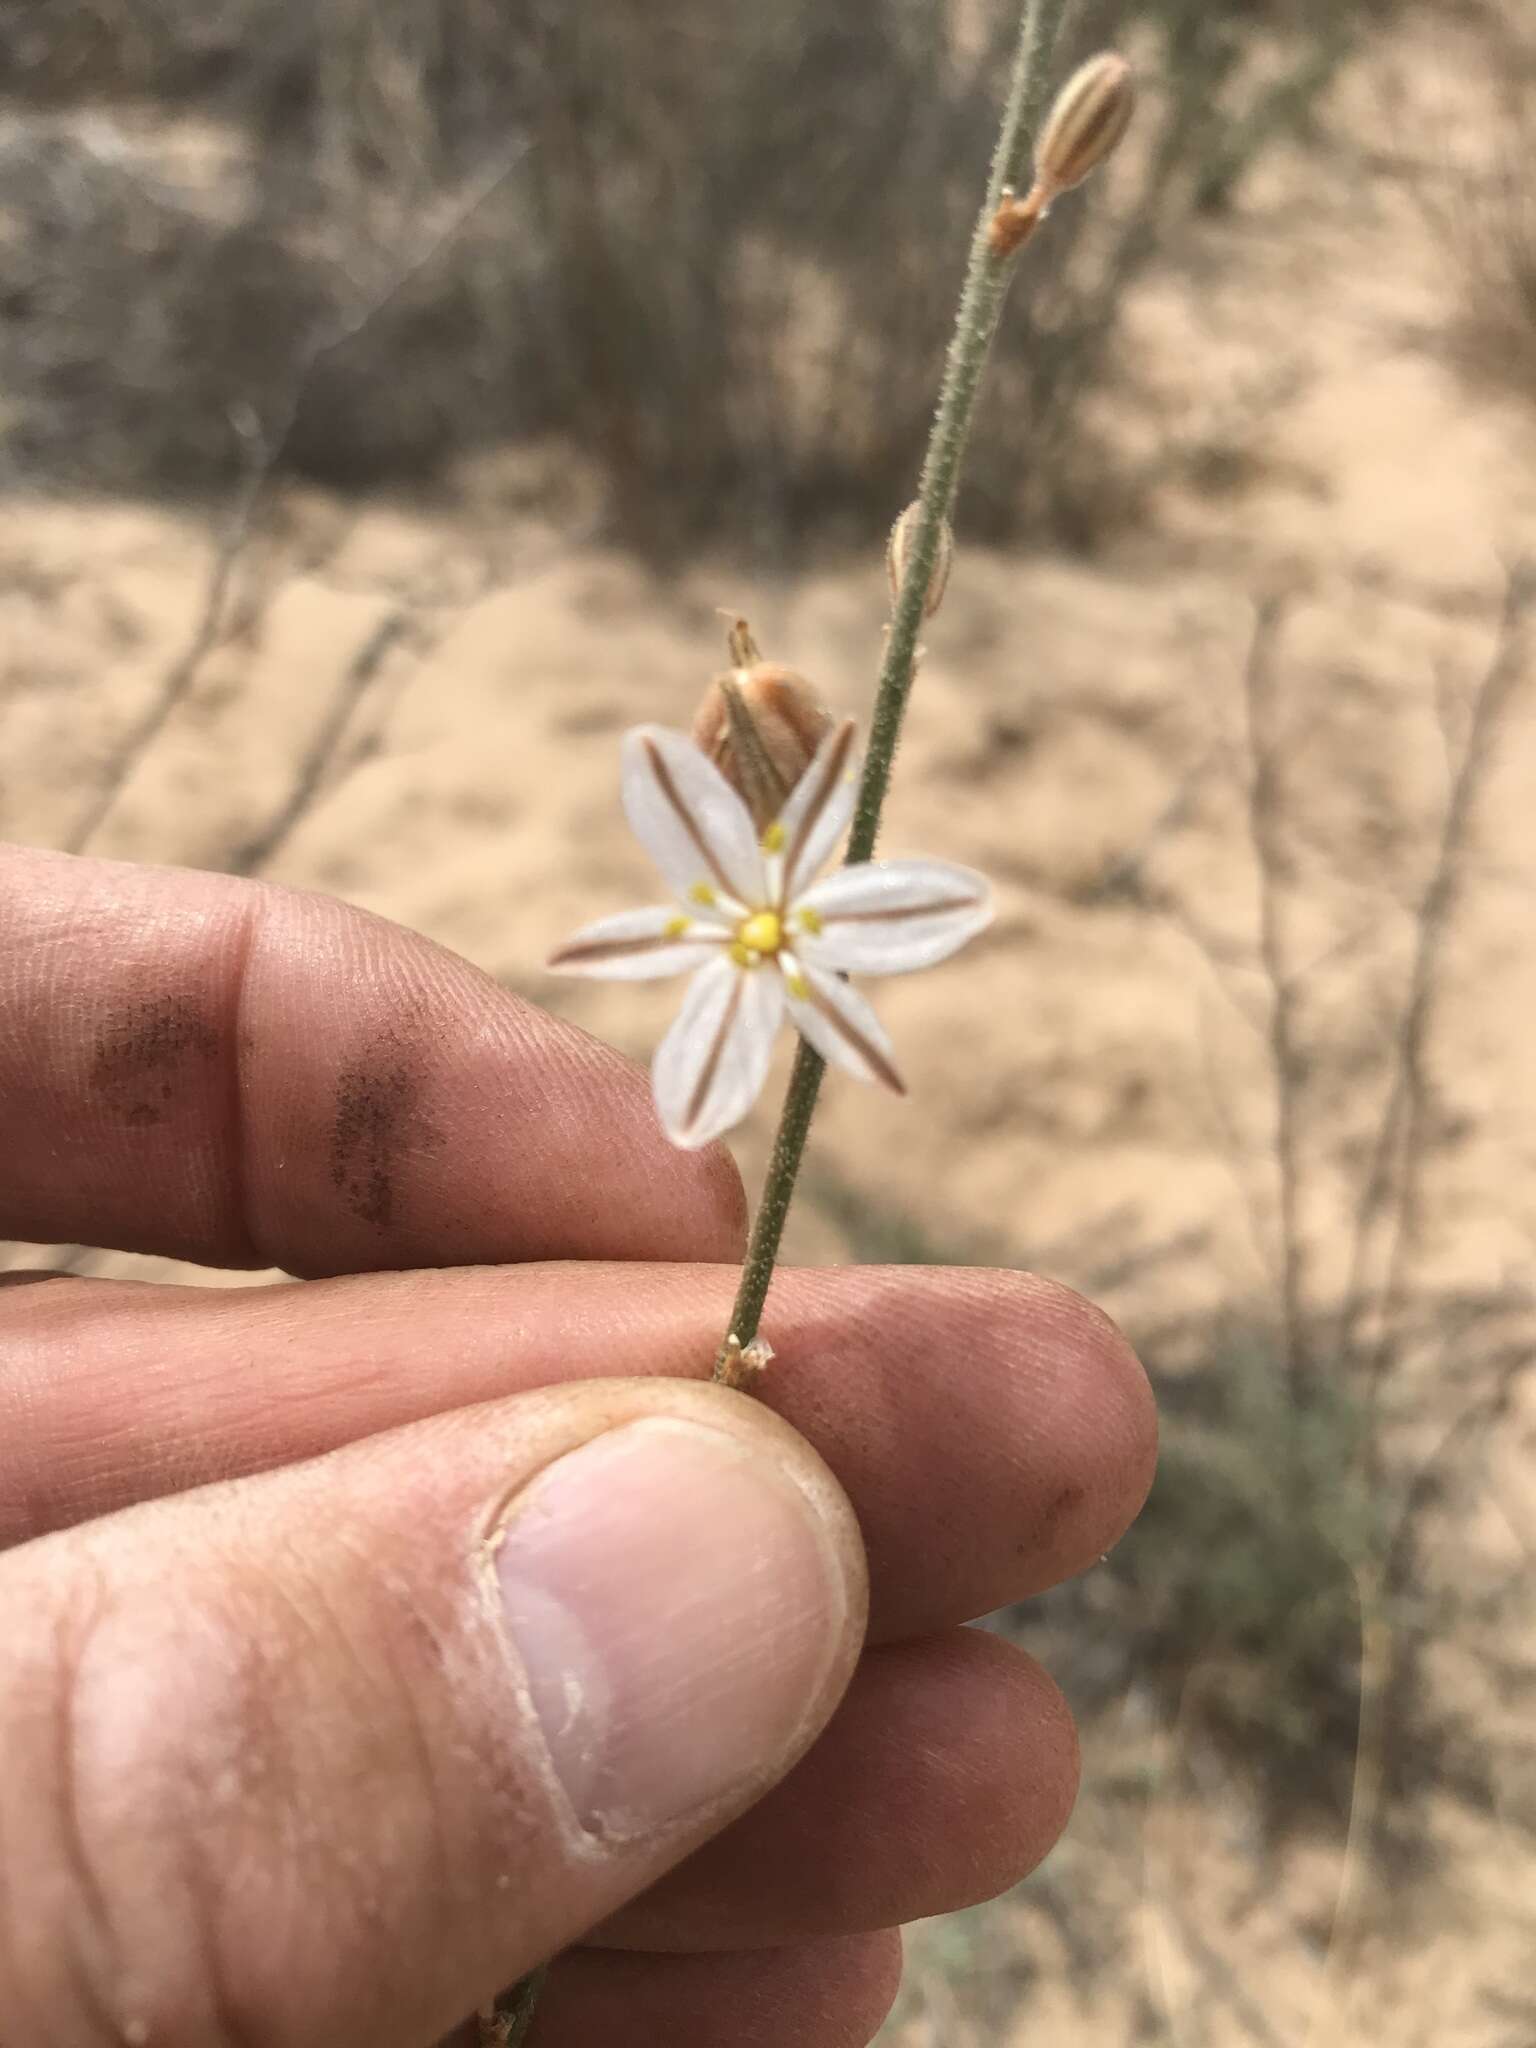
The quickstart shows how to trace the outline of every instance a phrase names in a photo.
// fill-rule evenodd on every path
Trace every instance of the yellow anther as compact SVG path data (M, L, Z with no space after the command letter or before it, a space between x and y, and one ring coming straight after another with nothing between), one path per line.
M676 915L669 919L663 927L663 936L667 938L677 938L686 934L691 928L692 920L683 915Z
M761 963L762 955L749 949L745 944L738 941L732 943L728 950L729 956L733 963L740 968L747 969L758 967Z
M689 893L689 899L704 907L713 907L717 900L715 890L707 883L699 882L691 886Z
M790 995L798 1000L808 1000L810 995L809 985L803 975L794 972L787 977L787 985Z
M819 935L823 928L822 919L814 909L803 906L797 913L802 930L811 935Z
M771 911L762 911L747 919L738 927L737 940L744 947L760 955L774 954L781 944L782 932L779 916Z
M763 850L770 854L780 853L785 845L786 835L782 822L775 821L768 826L762 836Z

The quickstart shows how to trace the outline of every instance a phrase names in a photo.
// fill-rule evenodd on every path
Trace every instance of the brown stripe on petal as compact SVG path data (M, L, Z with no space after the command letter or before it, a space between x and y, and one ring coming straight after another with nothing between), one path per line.
M738 972L734 979L732 992L689 1104L685 1119L685 1128L690 1128L697 1122L718 1070L727 1041L739 1011L744 990L743 974Z
M734 897L738 894L737 885L727 876L698 823L684 802L661 753L653 741L648 738L643 743L647 757L661 792L691 840L718 886L728 895Z
M793 843L786 849L784 871L788 888L798 862L845 769L855 733L855 722L849 719L840 726L817 773L818 778L804 814L800 820Z
M805 999L867 1063L880 1081L894 1093L904 1096L907 1092L904 1083L892 1064L874 1043L806 977L808 994Z
M570 943L554 952L547 963L551 968L567 965L582 964L632 957L688 943L714 943L714 934L669 934L662 933L625 940L600 940ZM724 943L729 935L721 932L717 942Z
M911 907L821 912L816 913L822 926L854 922L900 921L978 907L978 899L973 897L960 897Z

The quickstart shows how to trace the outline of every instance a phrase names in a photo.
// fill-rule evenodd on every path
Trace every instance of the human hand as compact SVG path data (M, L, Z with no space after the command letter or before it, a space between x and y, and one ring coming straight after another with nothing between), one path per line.
M531 2037L538 2046L849 2048L869 2040L895 1988L899 1921L963 1905L1014 1882L1054 1840L1075 1791L1075 1738L1051 1681L1020 1651L957 1624L1081 1570L1124 1530L1149 1483L1154 1431L1145 1380L1111 1326L1072 1295L1014 1274L904 1268L782 1273L771 1304L777 1358L759 1403L702 1383L733 1294L743 1200L726 1156L677 1154L658 1135L642 1075L420 939L330 901L221 878L0 849L0 1236L96 1243L308 1275L305 1284L226 1291L61 1278L0 1288L0 2033L15 2048L242 2044L424 2048L546 1953L562 1949Z

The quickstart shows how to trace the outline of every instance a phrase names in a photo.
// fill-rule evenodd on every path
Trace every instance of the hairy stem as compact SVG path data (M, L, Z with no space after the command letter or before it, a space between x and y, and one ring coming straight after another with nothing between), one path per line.
M1049 62L1068 0L1027 0L984 205L976 227L918 492L918 510L881 668L866 760L847 852L848 862L866 861L873 851L919 651L918 639L943 527L954 503L986 365L1017 259L1017 251L998 252L989 231L1005 192L1023 179L1047 96ZM716 1362L716 1379L733 1380L739 1354L757 1335L825 1064L804 1042L796 1057L725 1343Z

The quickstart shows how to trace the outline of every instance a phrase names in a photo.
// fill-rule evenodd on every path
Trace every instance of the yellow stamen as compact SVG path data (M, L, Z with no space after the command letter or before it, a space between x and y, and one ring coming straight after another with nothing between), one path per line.
M731 944L728 950L729 957L735 965L743 969L752 969L761 965L762 955L752 950L746 945L738 941Z
M683 915L676 915L669 919L663 927L663 936L667 938L675 938L683 936L690 930L692 920Z
M781 822L775 821L768 826L762 837L763 850L770 854L775 854L783 850L786 839L785 830Z
M823 929L822 919L814 909L803 907L798 913L800 925L805 932L811 935L819 935Z
M777 952L782 940L782 930L779 917L773 911L762 911L747 919L738 927L737 938L739 944L760 955L768 955Z
M787 978L787 985L790 995L796 999L804 1001L809 999L810 991L805 977L797 972L790 974Z

